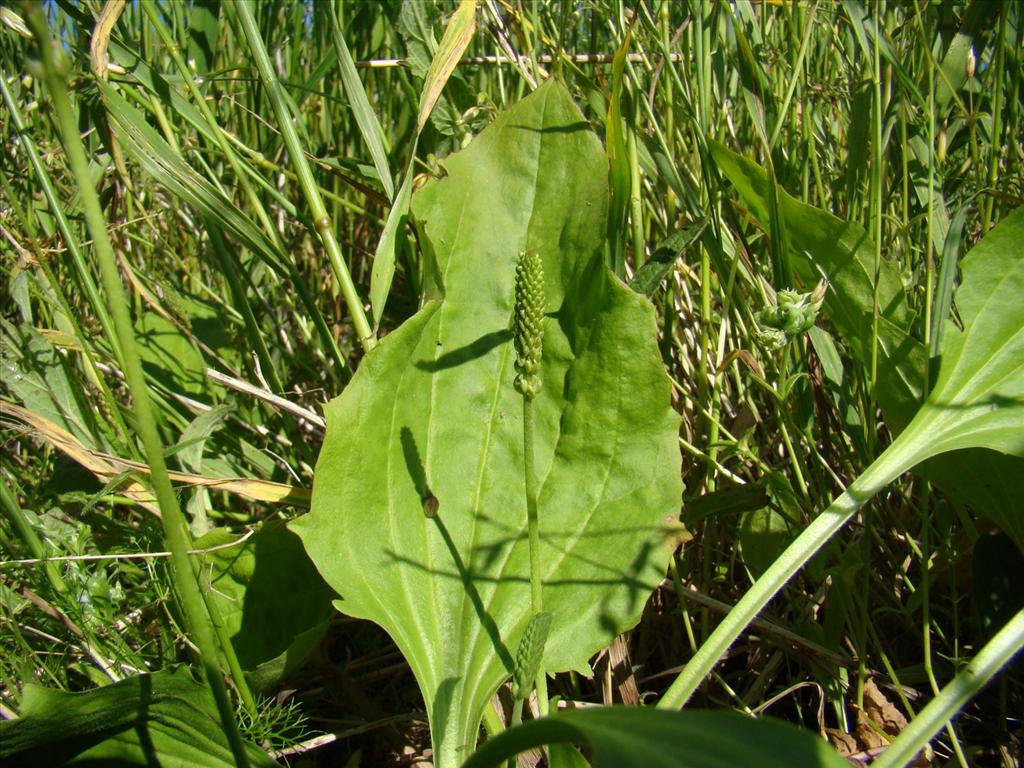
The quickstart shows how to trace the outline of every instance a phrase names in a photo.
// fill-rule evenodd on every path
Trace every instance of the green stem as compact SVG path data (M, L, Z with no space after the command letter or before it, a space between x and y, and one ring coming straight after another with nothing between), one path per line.
M29 6L27 20L36 38L41 53L43 76L52 99L55 115L72 173L78 184L79 197L89 232L93 239L93 253L99 264L103 285L123 359L125 379L131 392L138 431L150 469L153 488L160 508L166 544L171 553L171 573L185 616L189 630L195 641L204 673L212 692L237 766L248 766L248 758L236 721L233 707L217 661L217 647L188 552L190 544L187 526L170 481L135 338L126 295L122 285L99 199L90 179L88 159L78 131L78 119L65 87L66 73L41 8Z
M364 351L369 352L376 344L376 339L364 310L362 302L343 257L329 216L297 132L280 83L275 72L253 15L250 2L246 0L235 5L239 22L274 110L278 126L298 177L299 183L311 211L316 230L326 251L333 271L338 281Z
M912 720L874 763L875 768L896 768L907 764L951 718L1024 648L1024 611L1019 611L981 650L929 704Z
M536 615L543 612L543 600L540 555L540 545L536 479L534 461L534 418L531 397L523 396L524 432L524 477L526 498L530 564L531 604L532 613ZM544 717L548 712L548 700L545 668L542 660L537 672L536 685L539 713Z
M913 421L880 456L838 497L830 504L772 564L722 621L680 673L658 704L659 708L679 708L685 705L725 652L774 596L846 523L862 505L921 458L929 441L929 431L917 425L927 425L927 420Z

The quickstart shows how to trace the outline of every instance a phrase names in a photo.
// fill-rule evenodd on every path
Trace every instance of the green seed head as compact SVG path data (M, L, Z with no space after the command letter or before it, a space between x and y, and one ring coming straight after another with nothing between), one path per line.
M541 385L539 373L541 361L545 302L543 269L541 258L535 249L521 253L516 266L514 322L514 343L517 355L515 367L518 374L515 381L515 387L525 398L532 399L540 390Z
M541 612L533 615L530 620L518 646L513 673L514 693L517 697L525 699L529 693L540 668L548 635L553 616L550 612Z

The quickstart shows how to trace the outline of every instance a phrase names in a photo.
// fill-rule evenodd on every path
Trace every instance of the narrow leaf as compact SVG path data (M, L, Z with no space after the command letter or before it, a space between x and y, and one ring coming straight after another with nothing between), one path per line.
M395 195L394 184L388 162L386 145L387 141L376 115L372 108L348 47L345 41L337 15L337 7L331 6L327 14L331 22L332 39L336 52L342 84L357 124L369 151L388 199L393 200Z
M423 92L421 93L417 123L417 133L421 132L448 79L471 41L475 28L476 0L460 0L459 6L449 21L439 47L432 60L425 77Z
M475 26L476 0L460 0L460 5L450 19L444 35L427 71L420 101L416 135L401 186L395 198L375 253L371 277L370 300L374 326L379 324L394 276L397 256L397 240L408 213L415 167L415 155L419 137L449 77L471 41Z

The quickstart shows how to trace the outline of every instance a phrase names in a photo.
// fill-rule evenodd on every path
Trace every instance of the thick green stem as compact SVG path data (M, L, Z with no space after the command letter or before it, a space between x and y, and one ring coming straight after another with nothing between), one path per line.
M1003 668L1024 648L1024 611L1019 611L982 649L930 703L905 727L885 751L873 764L877 768L896 768L907 764L949 720Z
M93 240L93 253L99 264L103 285L123 360L125 378L131 393L138 430L150 470L153 487L161 513L166 544L171 553L171 573L185 616L188 628L197 646L201 663L212 692L237 765L249 766L244 744L238 729L234 711L217 659L217 646L188 553L190 542L186 521L180 509L170 481L136 343L128 305L97 193L92 185L85 148L79 135L77 115L65 88L66 75L41 8L31 7L26 17L39 45L43 66L42 73L53 102L55 115L72 172L78 184L79 197L89 232Z

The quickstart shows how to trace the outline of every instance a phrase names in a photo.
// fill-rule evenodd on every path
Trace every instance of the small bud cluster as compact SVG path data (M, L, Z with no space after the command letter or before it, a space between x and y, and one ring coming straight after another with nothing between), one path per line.
M541 258L534 249L521 254L516 266L515 284L514 343L517 357L515 367L518 374L515 380L515 389L528 399L532 399L540 391L541 383L539 374L541 361L545 302L543 269Z
M812 293L801 293L790 290L778 291L776 305L759 311L755 316L758 324L755 334L761 344L771 349L781 348L792 338L808 330L815 324L818 313L823 303L828 284L823 279Z

